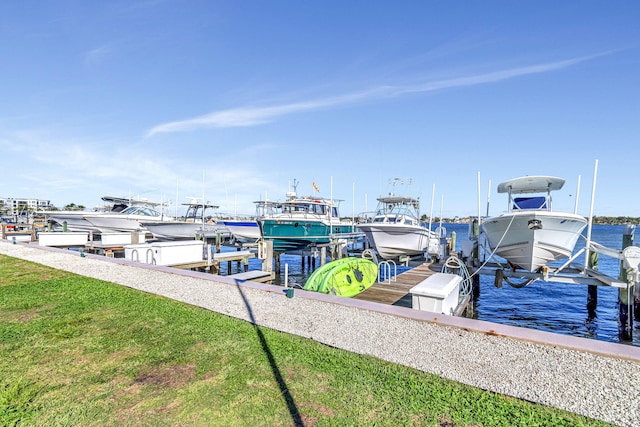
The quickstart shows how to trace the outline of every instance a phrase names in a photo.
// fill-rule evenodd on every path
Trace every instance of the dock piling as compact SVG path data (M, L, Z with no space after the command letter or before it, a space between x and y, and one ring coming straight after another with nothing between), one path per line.
M629 341L632 339L633 323L633 295L635 295L635 289L632 295L631 289L628 285L626 288L620 288L618 303L619 307L618 330L620 340ZM636 225L628 224L625 227L623 234L622 248L623 250L628 247L633 245L635 226ZM620 280L627 282L627 273L622 261L620 261Z
M588 285L587 303L588 319L592 320L596 318L596 311L598 299L598 285ZM598 258L599 256L597 252L591 251L589 255L589 268L594 270L598 270Z
M472 259L475 267L479 266L479 244L478 240L479 236L479 220L474 218L472 225L472 235L476 242L478 242L474 248L472 254ZM480 274L474 274L472 280L472 297L473 301L477 301L480 295Z

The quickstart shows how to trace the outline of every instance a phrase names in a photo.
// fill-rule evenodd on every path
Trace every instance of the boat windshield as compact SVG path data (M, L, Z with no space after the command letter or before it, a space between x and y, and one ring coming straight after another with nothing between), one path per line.
M538 209L547 209L547 197L518 197L513 199L513 203L512 210Z
M306 203L297 203L295 204L285 205L282 210L287 213L302 212L306 212L321 215L325 215L327 211L326 210L327 206L322 204Z
M155 217L161 216L161 213L157 211L147 207L136 206L132 206L120 212L123 214L128 215L139 215Z

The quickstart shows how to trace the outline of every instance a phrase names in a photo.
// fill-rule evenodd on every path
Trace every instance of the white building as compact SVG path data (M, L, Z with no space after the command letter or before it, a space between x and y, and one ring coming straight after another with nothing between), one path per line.
M0 198L0 207L5 214L10 215L24 215L30 212L35 212L50 209L51 205L50 200L31 199L21 198Z

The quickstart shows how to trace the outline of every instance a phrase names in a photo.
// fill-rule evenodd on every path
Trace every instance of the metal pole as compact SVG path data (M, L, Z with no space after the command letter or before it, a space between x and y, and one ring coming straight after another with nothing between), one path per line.
M580 188L581 179L581 175L578 175L578 179L577 184L575 201L574 210L574 214L577 214L578 209L578 205Z
M585 260L584 264L588 266L589 259L591 239L591 233L593 217L593 212L595 196L596 183L598 163L598 160L596 159L595 163L593 180L592 187L590 210L588 220L588 226L586 244L585 249Z

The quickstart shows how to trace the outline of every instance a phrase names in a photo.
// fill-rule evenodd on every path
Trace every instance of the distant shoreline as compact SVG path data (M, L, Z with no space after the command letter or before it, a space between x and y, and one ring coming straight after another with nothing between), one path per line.
M636 225L640 225L640 217L631 217L621 216L617 217L605 216L593 216L593 224L604 225L625 225L629 224ZM442 221L444 223L469 223L476 219L476 217L464 217L462 218L443 218ZM439 223L441 219L436 218L431 222L435 223ZM423 217L422 221L428 221L428 218Z

